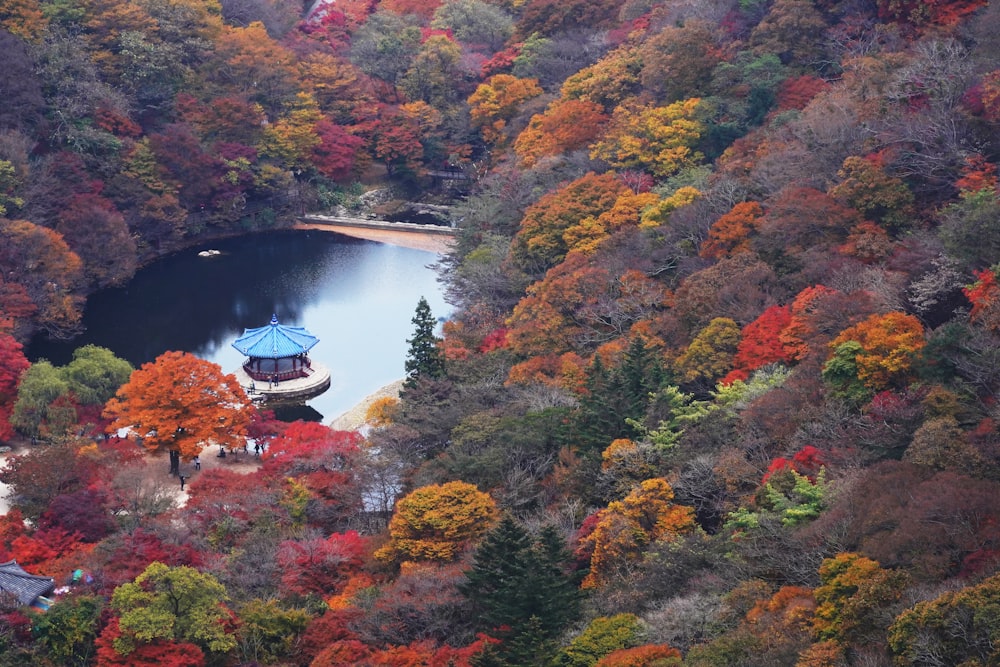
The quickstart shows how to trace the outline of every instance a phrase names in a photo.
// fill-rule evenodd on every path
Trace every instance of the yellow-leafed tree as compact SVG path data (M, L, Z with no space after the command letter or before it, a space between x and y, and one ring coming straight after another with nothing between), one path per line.
M495 503L489 495L478 490L474 485L459 481L454 481L443 484L420 487L399 501L389 525L390 539L388 544L376 552L375 556L381 560L446 561L454 559L473 541L483 536L497 520L498 512Z

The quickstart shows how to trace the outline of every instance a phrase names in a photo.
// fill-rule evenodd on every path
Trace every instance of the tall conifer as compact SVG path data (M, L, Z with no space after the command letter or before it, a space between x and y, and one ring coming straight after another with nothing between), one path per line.
M443 352L439 345L440 339L435 334L436 321L425 298L421 297L418 303L415 314L411 321L415 326L413 337L406 340L410 346L405 364L406 378L404 386L411 389L415 387L418 381L423 378L442 378L445 374L445 362Z

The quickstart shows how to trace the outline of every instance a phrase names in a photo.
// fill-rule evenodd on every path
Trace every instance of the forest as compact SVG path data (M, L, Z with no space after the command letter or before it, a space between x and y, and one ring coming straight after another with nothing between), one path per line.
M983 0L340 0L311 7L293 0L4 0L0 5L0 439L15 448L0 471L10 509L0 519L0 557L59 585L44 612L0 593L0 666L567 667L984 667L1000 664L1000 216L1000 4ZM359 431L274 419L215 364L172 350L137 369L104 348L83 345L64 367L24 356L32 335L72 338L89 294L128 282L139 266L207 239L288 227L304 211L353 210L374 189L450 207L458 239L437 266L454 314L439 329L425 302L417 305L403 391L373 404ZM250 441L264 446L252 471L208 465L190 480L181 504L166 464L240 451ZM443 170L462 174L466 186L451 192L432 177Z

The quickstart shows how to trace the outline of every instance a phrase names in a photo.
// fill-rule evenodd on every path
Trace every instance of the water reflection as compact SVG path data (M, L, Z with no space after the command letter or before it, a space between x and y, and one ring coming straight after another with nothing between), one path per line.
M221 365L226 372L237 368L244 358L230 344L246 329L265 325L275 312L283 324L306 327L321 340L310 356L331 368L332 388L308 404L327 420L341 414L370 393L403 375L407 338L413 334L412 319L418 298L425 295L436 317L449 313L433 270L428 265L437 259L433 253L370 242L321 231L288 231L233 239L212 245L223 253L213 257L198 257L198 248L167 258L141 271L126 287L104 291L91 297L84 318L87 332L68 344L36 339L27 351L33 360L44 357L59 365L68 363L74 348L87 343L102 345L138 366L169 350L185 350Z

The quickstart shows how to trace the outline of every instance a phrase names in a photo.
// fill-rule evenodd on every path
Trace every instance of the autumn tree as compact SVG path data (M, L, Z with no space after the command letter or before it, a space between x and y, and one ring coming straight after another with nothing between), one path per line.
M153 453L170 452L172 474L178 473L180 459L190 460L210 444L231 448L242 447L245 441L245 432L250 420L250 403L233 375L224 375L218 365L181 352L166 352L134 372L129 380L105 406L105 415L113 420L108 429L129 429L142 439L144 448Z
M913 372L917 353L926 343L922 325L914 316L898 312L891 312L884 315L876 314L842 332L829 344L834 353L844 344L855 343L858 349L852 354L857 367L857 379L870 390L877 391L906 382Z
M16 277L14 282L22 286L25 294L37 308L35 316L38 325L52 335L66 335L77 330L82 313L82 297L79 291L83 284L83 265L78 255L72 251L60 233L23 220L10 220L0 217L0 270L5 276Z
M846 158L837 175L842 180L829 190L830 195L862 213L866 219L880 224L888 231L897 233L911 226L915 215L913 194L902 180L887 173L884 164L884 156L878 155L864 156L853 156Z
M741 253L751 252L750 236L759 228L763 214L763 210L758 202L751 201L738 203L728 212L719 217L709 229L708 236L701 246L700 255L707 258L719 259Z
M775 306L768 307L756 320L742 328L739 342L732 360L732 370L722 379L722 383L727 384L733 381L748 379L752 371L772 363L786 363L790 361L789 354L780 338L781 333L788 325L791 319L791 306Z
M905 573L882 568L878 562L855 553L842 553L824 560L819 569L821 583L814 591L817 605L812 629L819 640L835 640L844 645L862 645L880 641L880 636L891 621L889 612L901 596L907 579Z
M202 62L207 81L224 86L235 93L260 104L268 111L275 112L294 95L297 87L295 81L294 54L269 36L263 24L256 20L245 27L226 26L214 42L215 49L212 57Z
M583 149L590 145L602 132L608 119L603 107L594 101L575 99L561 99L550 104L543 113L533 115L525 129L517 136L513 147L515 153L525 167L531 168L542 158Z
M731 370L733 357L739 344L741 335L739 328L733 320L728 318L714 318L707 326L698 333L684 352L676 359L674 366L680 380L685 383L698 384L704 387L712 386Z
M4 30L25 40L32 42L39 41L48 25L48 20L38 0L15 0L6 4L0 12L0 25Z
M693 508L673 503L674 493L670 485L663 478L654 478L643 482L622 500L610 503L606 509L600 511L594 531L585 539L593 548L590 565L590 571L582 583L585 588L599 588L618 580L627 580L632 567L647 548L660 541L670 542L680 535L697 530Z
M979 583L957 590L949 590L933 599L919 602L899 615L889 629L889 643L900 664L928 667L934 664L989 665L1000 659L998 644L1000 637L1000 575L994 575Z
M376 557L385 560L449 561L455 558L473 541L485 534L497 518L497 509L491 497L470 484L458 481L421 487L399 500L389 525L390 542L376 553Z
M697 164L703 157L694 147L704 131L702 124L697 118L696 113L701 100L697 98L691 98L662 107L644 106L634 102L621 104L614 109L606 135L591 147L591 158L604 160L615 167L640 169L661 177L669 177L685 167Z
M519 78L506 74L498 74L491 77L484 83L479 85L476 90L468 99L473 126L479 127L485 141L494 144L499 143L503 138L506 125L518 112L522 103L543 93L536 80Z
M886 20L902 23L922 30L937 26L946 26L955 24L963 17L975 11L984 5L983 0L942 0L938 1L924 0L880 0L877 4L879 17Z
M0 441L9 440L13 434L13 428L10 420L18 393L18 388L23 372L29 368L30 364L24 355L22 345L11 336L7 334L0 333Z
M550 267L562 260L567 250L563 234L569 228L579 223L588 216L596 217L612 207L618 197L627 188L611 173L600 174L589 173L563 187L542 197L526 211L512 246L512 256L519 265L539 276Z
M35 523L57 497L84 489L97 482L93 459L81 454L78 443L58 442L41 447L37 447L15 457L11 457L0 471L0 480L11 489L10 504Z
M712 72L723 56L717 45L712 25L707 21L695 19L686 21L680 26L669 26L646 40L641 49L642 63L640 78L644 89L663 102L673 102L704 94L711 79Z
M778 55L784 63L806 61L823 56L817 45L822 43L821 36L826 27L826 23L821 13L812 3L801 0L778 0L771 7L769 12L752 31L750 37L750 44L756 54L768 53Z
M223 655L237 646L233 632L231 612L224 606L228 596L224 587L213 576L185 566L170 567L155 561L132 582L117 587L111 597L111 607L117 614L121 635L112 643L116 652L126 657L143 645L158 641L190 642L211 655Z
M282 572L281 577L282 588L291 593L302 595L316 594L327 597L339 592L351 574L360 568L366 547L364 540L353 530L342 534L335 533L325 538L317 537L309 539L287 540L279 545L277 560Z

